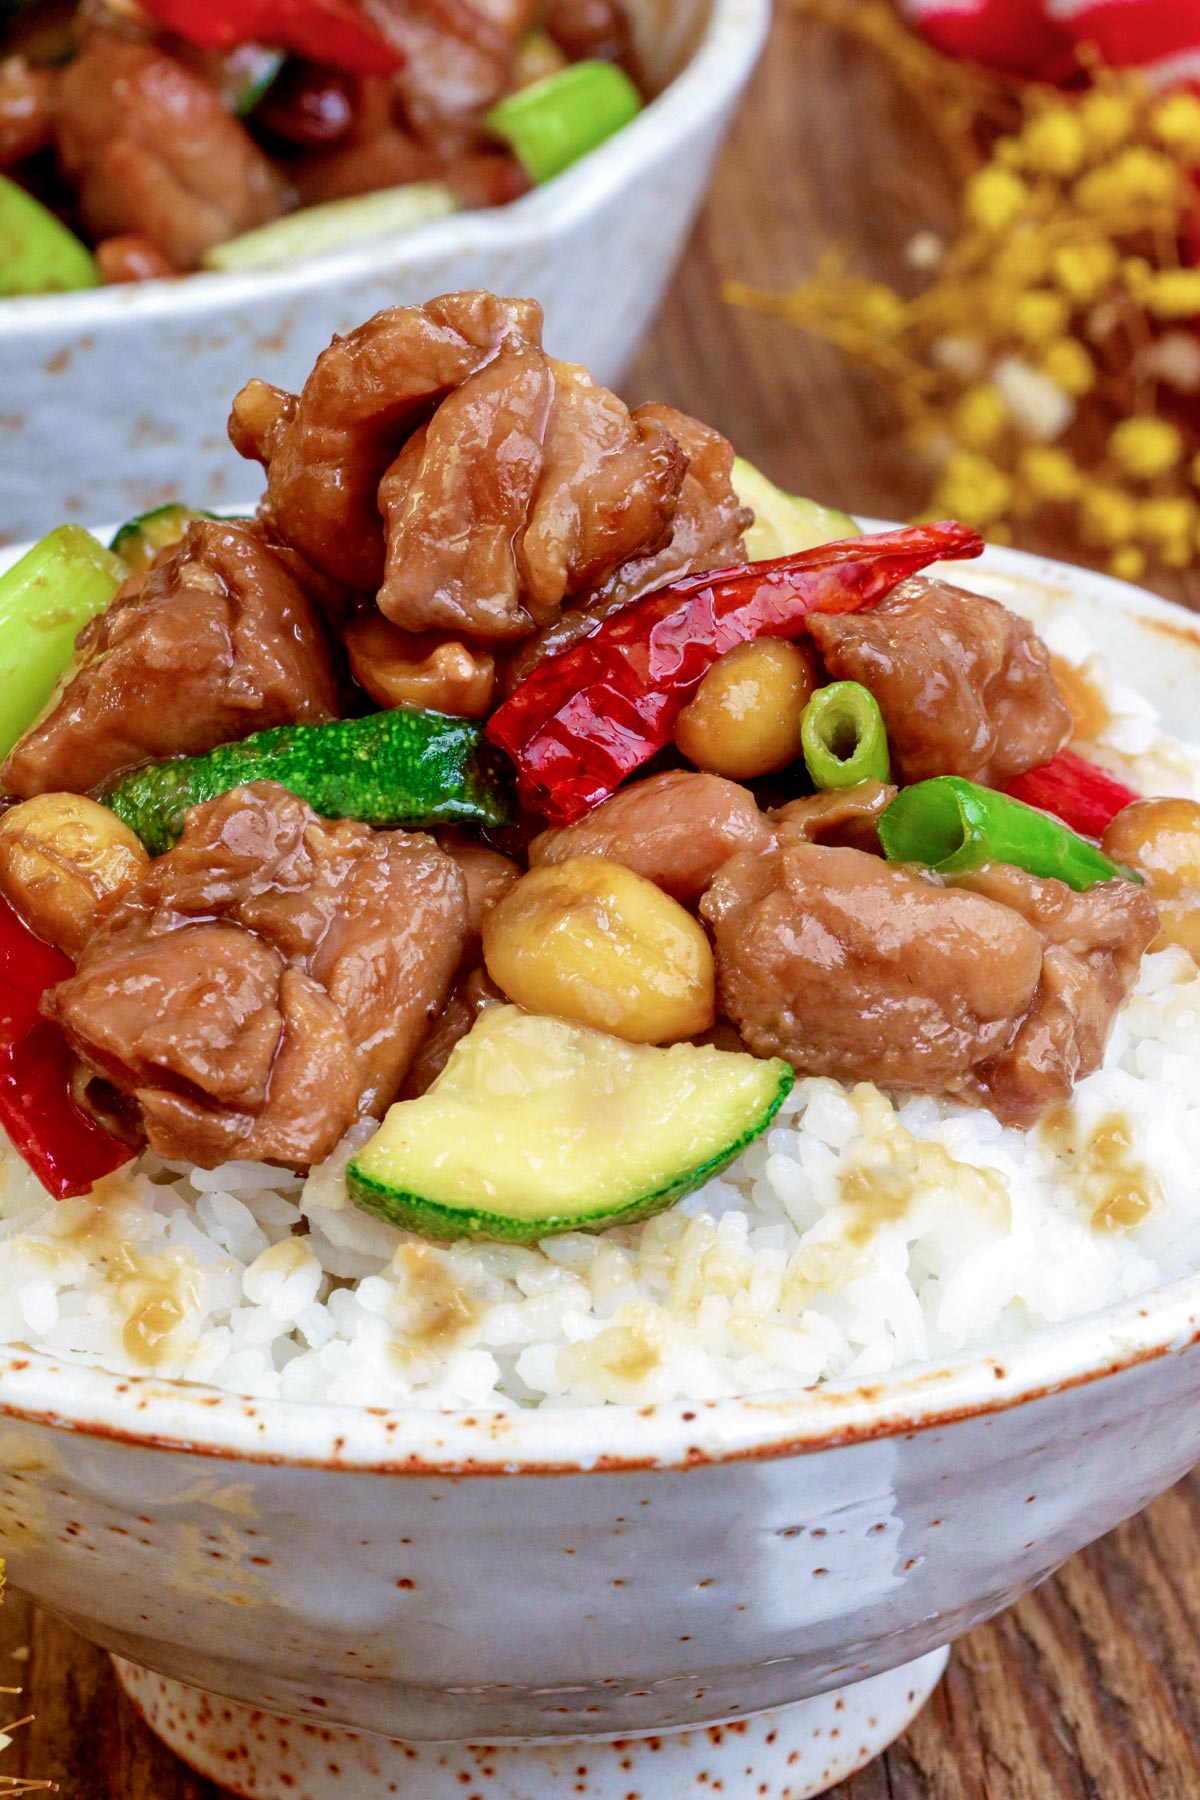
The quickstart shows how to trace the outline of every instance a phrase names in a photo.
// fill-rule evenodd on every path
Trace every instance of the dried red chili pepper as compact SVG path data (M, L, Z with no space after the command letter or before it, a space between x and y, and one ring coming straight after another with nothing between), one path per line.
M1019 776L1008 785L1007 792L1015 798L1056 816L1081 835L1098 839L1115 816L1141 796L1107 771L1065 750L1045 764Z
M139 0L142 10L193 45L206 49L227 49L249 42L261 42L328 66L354 73L388 75L401 66L402 58L351 0Z
M0 1120L15 1148L48 1190L59 1199L86 1192L102 1177L130 1159L134 1152L85 1116L71 1097L72 1056L64 1033L39 1013L41 995L73 972L72 964L61 952L36 937L4 902L0 900Z
M538 667L489 720L487 735L514 759L522 801L555 823L571 823L613 792L622 781L670 740L678 715L712 664L736 645L762 636L795 637L810 612L856 612L883 598L898 582L938 559L974 557L983 551L982 539L966 526L945 522L835 542L780 559L700 573L652 593L613 616L588 637Z

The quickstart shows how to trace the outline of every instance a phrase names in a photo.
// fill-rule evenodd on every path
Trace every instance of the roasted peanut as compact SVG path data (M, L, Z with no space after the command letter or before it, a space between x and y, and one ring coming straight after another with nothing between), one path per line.
M1145 879L1160 915L1161 931L1150 948L1160 949L1172 944L1184 947L1200 964L1200 803L1182 798L1149 798L1130 804L1115 817L1103 835L1102 848L1115 860L1137 870Z
M150 861L137 837L116 815L97 802L74 793L48 793L26 800L0 815L0 892L35 933L76 956L93 930L101 903L132 888Z
M369 613L350 621L344 632L345 643L353 676L381 707L409 706L465 718L483 718L490 708L495 678L495 662L491 652L436 633L408 633L376 613Z
M676 722L675 741L681 752L699 768L739 781L781 769L795 760L801 751L800 726L802 712L817 683L813 657L807 649L783 640L767 638L734 647L711 668Z
M715 1014L714 963L705 931L682 906L650 882L606 858L585 856L531 870L484 919L483 936L487 972L512 1000L530 1011L567 1018L636 1042L660 1044L693 1037L712 1025Z

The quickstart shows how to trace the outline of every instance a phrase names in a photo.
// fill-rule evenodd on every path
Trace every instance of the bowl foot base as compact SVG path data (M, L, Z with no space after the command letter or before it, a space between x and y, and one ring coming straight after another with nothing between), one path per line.
M657 1736L611 1740L586 1738L500 1745L405 1743L355 1731L288 1720L218 1698L114 1657L120 1683L151 1729L192 1768L245 1800L496 1800L628 1800L633 1795L702 1800L714 1790L778 1800L809 1800L869 1762L901 1733L927 1700L944 1671L948 1654L944 1648L902 1667L853 1685L724 1726L698 1727Z

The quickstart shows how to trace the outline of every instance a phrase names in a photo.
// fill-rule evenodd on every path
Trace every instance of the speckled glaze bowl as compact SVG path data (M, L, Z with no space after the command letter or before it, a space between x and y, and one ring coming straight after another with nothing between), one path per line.
M155 1728L196 1768L254 1800L565 1800L679 1800L713 1793L803 1800L867 1760L905 1725L944 1667L944 1646L1178 1479L1200 1456L1200 1276L1080 1321L878 1385L690 1405L457 1416L245 1401L196 1388L113 1376L10 1350L0 1364L0 1542L13 1581L115 1653L127 1689ZM1043 619L1065 600L1090 599L1097 646L1162 706L1169 728L1194 736L1200 687L1200 621L1132 589L1078 570L998 551L956 577Z
M382 307L467 287L538 297L546 307L548 348L583 364L606 384L617 380L652 315L706 187L713 158L763 42L771 0L625 0L645 76L658 97L633 124L554 183L501 210L460 214L397 238L251 275L201 275L75 294L0 301L0 544L39 536L65 518L125 518L172 498L209 510L228 503L244 484L244 469L227 443L225 424L231 399L250 373L294 389L334 332L345 332Z

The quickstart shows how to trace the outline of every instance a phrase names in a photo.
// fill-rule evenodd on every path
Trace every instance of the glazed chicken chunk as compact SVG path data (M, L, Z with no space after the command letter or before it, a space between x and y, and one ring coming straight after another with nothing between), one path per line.
M1068 1100L1076 1083L1100 1067L1116 1013L1136 983L1142 957L1158 932L1159 915L1147 890L1129 879L1104 882L1080 895L1060 881L1040 879L1008 864L991 864L957 880L959 886L1005 905L1032 925L1042 940L1042 966L1035 998L1011 1045L1001 1056L977 1069L973 1083L980 1100L1007 1123L1029 1125L1052 1106Z
M336 716L337 691L328 645L312 604L275 554L251 531L234 523L204 520L192 523L179 549L145 578L133 578L103 613L84 627L77 640L74 669L40 721L19 741L0 772L4 785L21 797L58 790L86 793L139 764L181 754L197 754L260 729L288 723L326 721Z
M590 626L594 609L612 610L676 575L742 554L741 534L749 519L731 485L732 451L723 438L668 408L644 407L633 413L581 369L548 357L541 347L541 310L529 302L460 293L420 307L392 308L323 353L299 398L252 382L236 400L230 426L234 446L269 469L267 516L271 530L325 575L351 589L371 594L386 621L415 636L434 632L501 646L553 630L564 603Z
M857 680L875 696L885 720L894 771L904 784L950 773L1001 789L1018 774L1049 761L1071 737L1072 718L1059 693L1046 648L1026 620L994 601L923 576L901 582L883 601L860 613L811 616L809 628L831 678Z
M698 899L721 867L740 850L766 851L772 844L771 830L748 790L719 776L689 771L670 771L639 781L617 792L575 825L544 831L529 847L531 868L583 855L596 855L617 861L684 902Z
M88 229L97 239L133 232L157 247L176 271L193 270L208 249L279 216L293 202L287 184L239 121L230 115L215 88L178 59L148 44L98 32L65 68L55 106L58 143L64 174L79 185L79 206Z
M721 1007L755 1053L784 1056L799 1072L928 1091L961 1092L977 1065L1007 1049L1036 996L1042 963L1042 942L1034 926L1003 904L908 873L858 849L817 846L792 838L768 855L740 854L724 866L700 906L714 933Z
M210 1167L234 1157L306 1166L328 1154L357 1116L380 1113L393 1099L427 1031L447 998L467 940L467 886L454 860L424 836L323 819L274 783L260 782L192 809L182 838L111 911L87 946L74 975L49 993L43 1009L61 1024L83 1065L135 1100L148 1142L159 1154Z
M1157 913L1145 890L1129 880L1105 881L1083 894L1000 863L987 865L946 885L856 849L824 847L781 832L780 847L770 856L738 855L720 872L700 906L715 935L722 1008L754 1051L787 1058L799 1072L941 1094L984 1105L1006 1124L1029 1125L1100 1065L1116 1011L1131 991L1144 952L1157 931Z
M344 338L337 338L319 357L299 396L286 394L260 381L251 381L234 400L230 436L240 455L262 462L268 473L266 510L279 535L331 579L353 590L375 592L383 577L386 545L377 496L380 483L406 440L439 401L506 350L540 344L542 315L538 305L479 292L446 296L422 306L394 307L378 314Z

